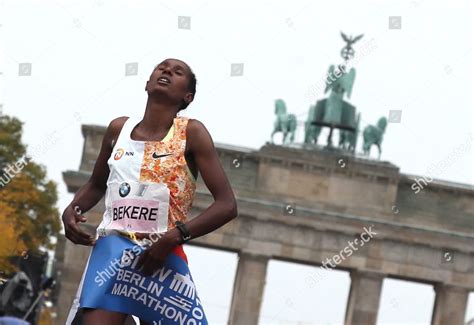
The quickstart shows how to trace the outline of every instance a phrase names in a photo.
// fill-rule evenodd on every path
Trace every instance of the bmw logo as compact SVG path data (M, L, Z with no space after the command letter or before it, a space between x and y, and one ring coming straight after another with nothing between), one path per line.
M119 188L119 194L122 198L123 197L127 196L130 192L131 187L130 186L128 183L125 182L121 184Z

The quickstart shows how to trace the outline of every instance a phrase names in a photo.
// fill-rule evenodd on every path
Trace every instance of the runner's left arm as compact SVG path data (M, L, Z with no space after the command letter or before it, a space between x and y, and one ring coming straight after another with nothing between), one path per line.
M196 217L186 223L186 226L193 239L207 234L221 227L230 221L238 215L237 204L233 191L226 175L220 161L211 136L205 126L199 121L191 118L188 123L187 134L187 138L189 149L194 158L198 170L205 184L213 196L214 201L209 207Z

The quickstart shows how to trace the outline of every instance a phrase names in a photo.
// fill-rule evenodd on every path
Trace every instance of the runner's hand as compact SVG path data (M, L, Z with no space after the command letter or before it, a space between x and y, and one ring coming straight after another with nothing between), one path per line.
M146 276L150 276L160 268L164 265L167 256L178 244L175 238L168 233L160 238L149 247L140 254L139 259L137 263L137 269L141 269L142 273Z
M65 236L74 243L82 245L90 246L95 244L94 238L90 235L82 230L79 226L79 222L86 222L86 217L82 215L81 210L76 206L74 209L72 206L68 206L64 211L62 217L63 224L65 229Z

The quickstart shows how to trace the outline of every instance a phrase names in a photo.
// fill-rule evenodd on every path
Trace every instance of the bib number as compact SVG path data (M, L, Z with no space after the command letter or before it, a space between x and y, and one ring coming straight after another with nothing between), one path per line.
M134 232L155 233L166 232L168 228L169 190L165 183L156 183L124 182L118 183L114 182L109 184L107 200L106 204L107 210L107 223L104 228L106 230L118 230Z

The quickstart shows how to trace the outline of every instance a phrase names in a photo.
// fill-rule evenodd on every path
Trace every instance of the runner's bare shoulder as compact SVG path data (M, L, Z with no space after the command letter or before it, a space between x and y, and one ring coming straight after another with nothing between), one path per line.
M101 147L100 151L95 163L92 174L90 178L90 181L100 188L105 188L107 179L109 174L109 168L107 162L112 152L114 145L117 141L118 137L123 126L128 117L122 116L111 121L109 125L103 138Z
M114 140L114 144L116 142L119 135L123 126L128 119L130 117L126 116L122 116L117 118L116 118L111 121L107 129L106 136L108 136L110 140Z

